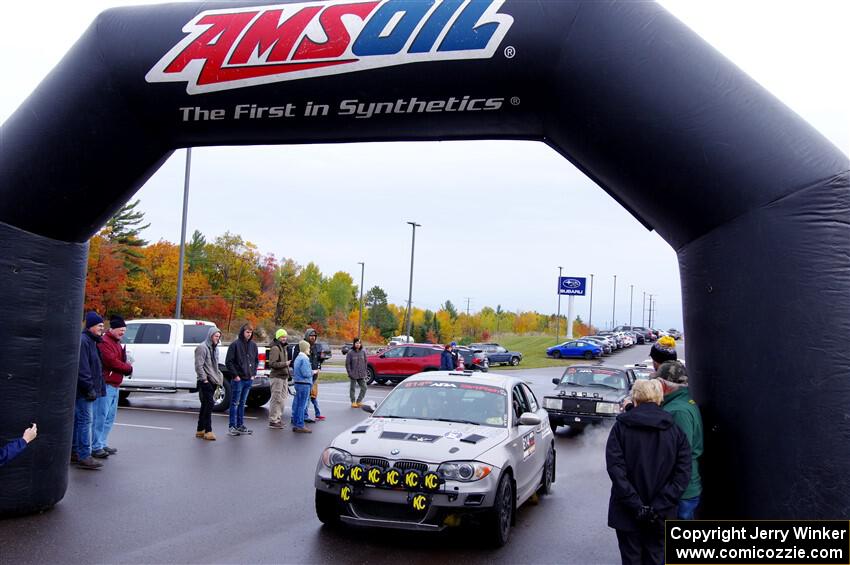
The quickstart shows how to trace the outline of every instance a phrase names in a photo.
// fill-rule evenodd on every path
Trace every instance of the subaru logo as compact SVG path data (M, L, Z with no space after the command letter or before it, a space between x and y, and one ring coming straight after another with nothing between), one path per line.
M582 286L580 281L576 279L568 278L562 281L562 286L566 288L573 288L571 289L579 288Z
M390 453L392 454L390 455L397 455L401 452L400 451L399 449L392 449Z

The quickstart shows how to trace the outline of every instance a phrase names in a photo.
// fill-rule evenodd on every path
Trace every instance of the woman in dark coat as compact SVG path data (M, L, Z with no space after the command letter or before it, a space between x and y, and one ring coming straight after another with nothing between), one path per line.
M678 502L689 483L691 470L691 455L688 440L669 413L659 407L664 394L656 380L636 382L632 391L635 408L618 416L609 436L606 449L607 470L612 483L608 520L608 525L616 530L623 565L635 565L664 564L664 519L675 519Z

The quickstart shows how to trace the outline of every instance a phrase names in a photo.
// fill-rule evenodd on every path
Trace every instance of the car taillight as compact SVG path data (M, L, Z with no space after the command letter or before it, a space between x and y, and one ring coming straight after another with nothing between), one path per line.
M258 370L265 370L266 355L265 353L259 353L258 356Z

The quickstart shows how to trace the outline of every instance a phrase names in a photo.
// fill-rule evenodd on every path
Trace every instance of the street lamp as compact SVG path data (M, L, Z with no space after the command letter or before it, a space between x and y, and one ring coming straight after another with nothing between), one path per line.
M357 262L361 267L361 275L360 296L359 305L358 328L358 332L357 336L359 341L361 338L362 319L363 307L363 300L364 280L365 262Z
M558 301L556 321L556 345L559 341L560 309L561 301L560 286L560 282L562 275L562 266L558 266L559 273L557 289Z
M415 239L415 232L417 227L421 227L421 225L417 223L408 221L408 224L412 226L412 236L411 257L410 272L409 291L406 328L406 339L409 339L411 328L412 286L414 261Z
M633 303L633 288L634 284L630 285L630 309L629 326L633 325L632 324Z
M614 275L613 299L612 314L612 322L611 329L613 330L615 323L616 298L616 289L617 275Z
M183 278L185 255L185 247L189 194L191 162L191 146L186 151L186 159L184 179L184 192L181 229L181 237L179 249L178 282L175 313L175 318L180 319L182 317Z
M588 318L588 328L592 333L592 315L593 293L593 283L594 275L592 272L590 275L590 306Z

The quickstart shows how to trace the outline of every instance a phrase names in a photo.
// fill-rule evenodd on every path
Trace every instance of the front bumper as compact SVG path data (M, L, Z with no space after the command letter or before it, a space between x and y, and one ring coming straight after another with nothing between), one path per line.
M459 524L464 516L480 513L493 507L501 469L494 467L487 477L473 482L445 481L437 491L428 492L423 488L415 489L400 487L375 486L363 483L353 484L349 479L341 480L334 479L330 469L319 460L315 480L315 487L318 491L332 495L340 499L341 521L349 524L372 527L425 531L437 531ZM423 494L427 500L425 509L417 511L412 506L413 498ZM343 487L350 487L350 499L344 502L341 495ZM437 464L428 464L428 471L436 472Z
M547 409L550 420L559 422L563 425L573 425L578 424L582 425L591 424L596 424L607 421L613 421L618 414L587 414L573 413L551 409Z

